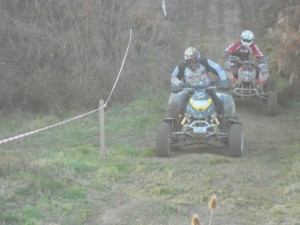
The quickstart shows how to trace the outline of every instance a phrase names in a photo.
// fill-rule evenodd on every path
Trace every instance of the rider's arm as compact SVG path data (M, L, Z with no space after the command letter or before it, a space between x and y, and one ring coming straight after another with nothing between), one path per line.
M179 66L176 66L171 75L171 84L177 86L179 86L183 81L182 82L183 76L183 74L180 74L179 71Z
M256 60L262 60L264 56L263 55L261 51L259 49L255 44L251 44L253 45L250 45L250 47L254 56Z
M219 76L220 80L225 80L227 79L226 76L225 72L221 66L209 59L203 59L205 58L201 59L200 63L205 67L208 72L210 72L214 73L214 74Z
M235 55L239 46L241 45L241 42L239 41L236 42L227 47L224 52L227 56L230 55Z

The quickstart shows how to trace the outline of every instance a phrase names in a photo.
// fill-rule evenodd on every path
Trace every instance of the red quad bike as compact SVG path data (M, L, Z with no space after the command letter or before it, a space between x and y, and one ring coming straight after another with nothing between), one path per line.
M257 103L266 104L268 108L268 114L271 116L276 116L277 112L278 105L276 87L275 81L269 75L267 64L266 65L267 61L263 61L260 65L257 61L246 60L248 61L243 61L238 58L239 57L231 56L225 61L224 67L227 77L227 79L231 81L232 85L230 92L233 96L235 100L251 101ZM260 70L260 75L258 79L256 79L256 72ZM233 74L237 74L237 78L234 77Z

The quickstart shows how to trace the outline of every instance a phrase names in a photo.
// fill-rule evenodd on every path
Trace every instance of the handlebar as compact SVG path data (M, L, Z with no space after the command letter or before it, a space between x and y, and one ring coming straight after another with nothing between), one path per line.
M192 96L196 90L202 89L208 92L210 92L210 90L216 89L216 86L207 86L209 87L201 88L183 88L183 91L188 95Z
M213 88L217 88L217 86L218 82L211 82L207 85L200 85L196 86L198 85L189 86L187 83L186 86L182 89L204 89L211 88L209 89Z
M248 65L246 64L251 65L255 67L258 67L258 62L254 61L246 60L248 61L241 61L241 63L245 65L245 64Z
M211 81L209 85L205 86L197 86L189 87L187 84L183 89L183 91L187 92L185 93L192 92L195 90L203 89L207 90L216 89L220 88L217 86L221 83L217 81Z
M238 62L240 64L247 65L251 65L255 67L258 67L259 61L251 60L246 60L244 61L239 58L240 57L234 56L229 56L228 59L231 60Z

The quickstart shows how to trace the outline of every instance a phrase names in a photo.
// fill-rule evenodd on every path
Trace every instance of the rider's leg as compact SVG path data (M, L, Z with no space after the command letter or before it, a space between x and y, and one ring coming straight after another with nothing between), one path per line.
M255 68L256 72L256 81L258 79L260 74L260 71L259 67L257 67Z
M264 82L261 78L260 80L260 76L261 70L258 68L256 68L256 83L258 88L262 90Z
M222 101L221 101L213 90L209 89L208 91L207 89L208 94L211 96L213 101L216 108L216 110L218 114L223 116L224 112L224 105Z
M189 96L184 92L180 92L178 93L172 93L169 98L168 107L168 114L170 117L179 118L184 116L185 109L188 101L189 100Z
M234 81L238 79L238 70L241 65L241 64L235 61L233 66L232 67L232 72Z
M179 104L179 114L180 114L179 116L183 118L187 104L190 98L189 95L187 95L184 91L184 95L183 93L181 101Z

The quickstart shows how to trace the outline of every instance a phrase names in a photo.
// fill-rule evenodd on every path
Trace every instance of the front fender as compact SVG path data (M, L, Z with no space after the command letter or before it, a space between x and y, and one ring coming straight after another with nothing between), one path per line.
M163 121L168 123L171 124L175 122L175 119L173 118L164 118Z
M233 124L240 124L241 126L241 123L238 118L228 118L228 122L232 125Z

